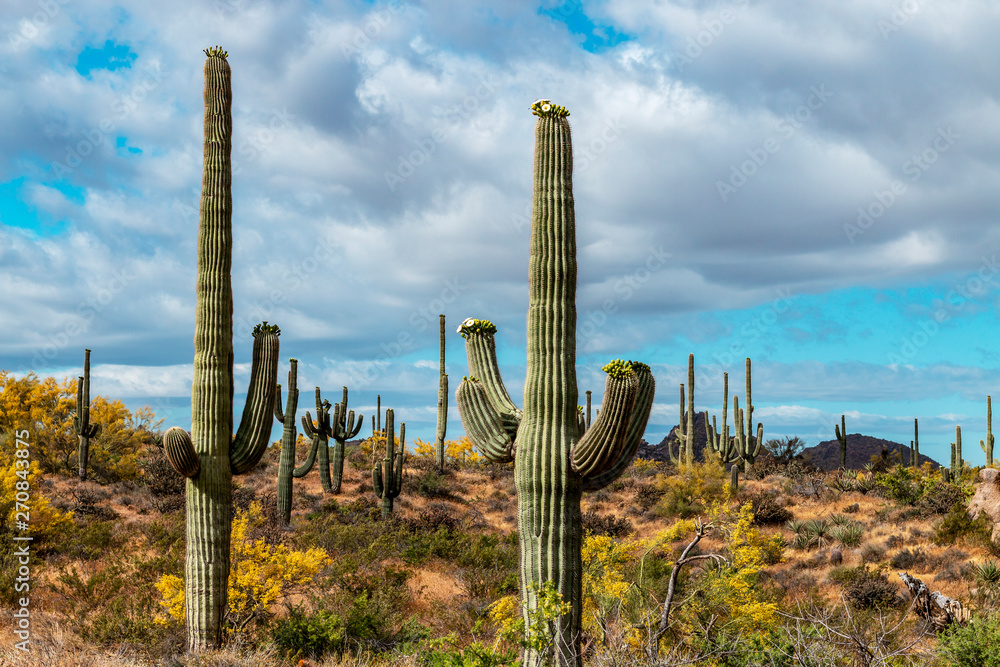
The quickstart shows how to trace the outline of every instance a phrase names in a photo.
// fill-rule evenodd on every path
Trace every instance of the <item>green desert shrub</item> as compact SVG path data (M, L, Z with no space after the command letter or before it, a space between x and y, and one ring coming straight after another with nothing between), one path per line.
M1000 667L1000 653L996 648L1000 643L1000 615L993 614L986 616L974 616L965 626L954 624L939 636L937 654L953 667Z

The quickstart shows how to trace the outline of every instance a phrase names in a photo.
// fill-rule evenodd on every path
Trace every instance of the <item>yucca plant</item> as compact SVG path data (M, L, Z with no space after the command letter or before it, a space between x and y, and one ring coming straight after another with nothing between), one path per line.
M860 545L864 537L864 527L861 523L851 522L836 527L831 532L832 538L845 547L856 547Z
M798 534L802 532L807 522L806 520L802 519L790 519L785 524L785 528L793 533Z
M974 575L976 580L980 585L987 586L995 586L1000 583L1000 564L996 561L990 560L974 565Z

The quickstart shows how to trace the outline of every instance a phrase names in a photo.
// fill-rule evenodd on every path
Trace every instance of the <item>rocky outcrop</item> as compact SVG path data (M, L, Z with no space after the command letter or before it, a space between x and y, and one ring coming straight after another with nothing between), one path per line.
M974 495L969 504L968 510L969 514L974 520L985 514L994 522L994 528L992 536L994 540L1000 539L1000 470L987 468L979 471L979 482Z

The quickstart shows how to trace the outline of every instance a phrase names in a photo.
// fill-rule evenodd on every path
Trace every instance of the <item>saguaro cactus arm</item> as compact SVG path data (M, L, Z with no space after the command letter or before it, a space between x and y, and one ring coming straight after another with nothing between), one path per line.
M456 392L456 402L463 425L470 438L487 460L496 463L507 463L513 461L515 443L507 431L499 414L494 408L482 383L474 377L464 377Z
M584 477L582 484L583 491L595 491L604 488L620 477L625 470L632 462L638 449L647 425L655 393L655 380L648 365L637 361L629 362L635 374L637 387L634 406L628 418L628 424L622 445L615 452L615 456L608 469L603 473Z
M466 341L466 349L469 366L469 377L475 377L482 383L491 404L500 417L511 440L515 439L523 413L512 401L502 381L497 360L494 336L497 330L491 321L468 318L458 327L458 331Z
M269 325L266 321L255 326L252 334L254 339L250 381L247 398L241 420L230 449L230 466L232 474L243 475L257 465L266 451L269 441L272 423L271 407L274 401L275 383L278 365L280 329L275 325Z
M614 462L617 454L621 451L633 409L638 388L638 381L630 363L615 359L602 369L607 373L602 413L595 423L572 448L570 460L571 470L584 477L594 476L607 472Z
M195 450L189 433L180 427L171 427L165 432L163 437L164 453L168 461L174 470L185 477L192 478L196 477L200 469L200 458Z

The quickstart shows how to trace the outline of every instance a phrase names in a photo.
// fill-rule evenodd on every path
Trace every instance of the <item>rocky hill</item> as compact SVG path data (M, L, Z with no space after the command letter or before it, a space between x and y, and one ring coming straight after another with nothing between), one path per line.
M887 456L892 457L894 452L901 452L903 462L910 462L910 446L888 440L865 435L857 433L847 435L847 469L860 469L871 460L872 455L878 457L885 451ZM802 453L804 458L817 467L826 470L837 470L840 465L840 444L838 440L833 439L821 442L814 446L806 448ZM935 460L921 453L919 459L920 464L930 462L935 465L940 465Z

